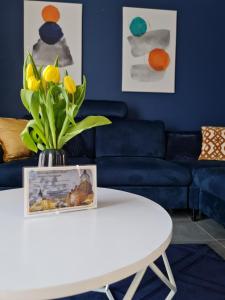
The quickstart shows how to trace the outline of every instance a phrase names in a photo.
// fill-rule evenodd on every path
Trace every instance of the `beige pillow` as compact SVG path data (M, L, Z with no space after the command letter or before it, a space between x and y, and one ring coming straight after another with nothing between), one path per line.
M208 127L202 127L202 148L201 153L199 157L199 160L225 160L225 127L214 127L210 126Z
M31 156L32 152L26 148L24 144L22 142L20 137L20 133L22 132L26 125L28 121L26 120L21 119L5 118L0 118L0 143L2 147L3 151L3 160L6 162L22 158L26 158L30 156Z

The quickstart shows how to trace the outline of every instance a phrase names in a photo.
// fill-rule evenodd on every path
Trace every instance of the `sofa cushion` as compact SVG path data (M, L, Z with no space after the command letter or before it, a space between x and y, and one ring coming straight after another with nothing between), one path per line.
M167 144L166 155L166 159L171 160L197 160L201 151L201 133L199 132L168 132L167 135Z
M199 187L201 191L204 191L209 193L215 196L225 200L225 168L221 168L220 167L216 168L204 168L195 170L193 174L193 180L195 185Z
M191 175L188 169L177 164L163 160L159 159L142 157L112 157L108 158L97 158L98 176L98 183L102 186L125 186L123 185L130 186L184 186L188 185L191 181Z
M110 118L115 118L124 119L127 115L128 110L127 106L124 102L118 101L113 101L93 100L85 100L79 111L78 116L78 118L82 118L91 115L103 115Z
M3 162L7 162L18 159L26 158L31 157L32 153L24 144L21 139L20 135L21 133L25 128L28 122L28 121L23 119L7 118L0 118L0 143L3 150Z
M86 131L85 131L73 138L68 142L67 142L63 148L66 152L67 153L67 157L87 157L91 158L95 157L95 128L93 128Z
M126 120L122 121L115 121L109 126L105 126L96 128L96 157L117 156L123 156L128 157L132 156L141 157L155 157L160 158L164 157L165 151L165 135L164 126L163 122L159 121L143 121L139 120L137 121Z
M199 160L224 160L225 162L225 127L203 126L202 129L202 146L201 153L199 157Z
M11 162L5 163L0 164L0 187L12 187L10 188L22 187L23 177L23 171L22 173L23 167L36 167L38 164L38 156L36 156L31 158L22 160L16 160ZM67 165L87 164L91 164L94 162L90 159L86 158L71 158L67 159Z

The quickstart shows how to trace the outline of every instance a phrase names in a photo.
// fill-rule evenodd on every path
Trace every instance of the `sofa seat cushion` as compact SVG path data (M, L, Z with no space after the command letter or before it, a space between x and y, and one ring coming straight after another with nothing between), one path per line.
M190 171L186 168L177 164L163 160L159 159L140 157L110 157L106 158L97 158L98 176L98 183L102 186L113 186L111 185L121 186L184 186L188 185L191 181L191 176Z
M5 163L0 164L0 187L12 187L10 188L22 187L23 177L23 167L36 167L38 164L38 156L34 156L36 157L28 158L30 159L17 160L11 162ZM67 159L67 165L87 164L91 164L94 162L90 159L86 158L81 157L83 158L71 158Z
M195 185L199 187L201 191L204 191L209 193L215 196L225 200L225 168L203 168L196 170L193 174L193 180Z

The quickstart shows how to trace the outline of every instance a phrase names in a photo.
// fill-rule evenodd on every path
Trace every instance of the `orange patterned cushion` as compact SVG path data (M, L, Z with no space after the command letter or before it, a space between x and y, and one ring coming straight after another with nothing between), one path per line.
M199 157L199 160L225 160L225 127L202 127L202 148L201 153Z

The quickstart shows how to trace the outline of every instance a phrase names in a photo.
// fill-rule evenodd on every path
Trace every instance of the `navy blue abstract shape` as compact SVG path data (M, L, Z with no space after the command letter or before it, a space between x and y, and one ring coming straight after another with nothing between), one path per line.
M63 37L63 33L61 28L57 23L51 22L46 22L40 27L39 32L40 38L46 43L52 45L56 43Z

